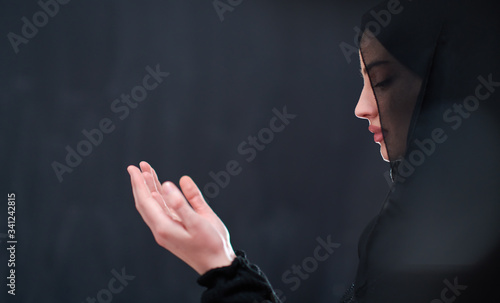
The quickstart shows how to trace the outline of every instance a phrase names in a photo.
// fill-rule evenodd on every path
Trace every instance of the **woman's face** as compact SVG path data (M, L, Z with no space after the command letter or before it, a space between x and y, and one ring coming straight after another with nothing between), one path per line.
M362 58L360 53L360 58L361 72L363 79L364 85L359 99L357 105L355 109L355 113L356 117L363 119L367 119L369 122L369 131L374 134L374 141L380 145L380 150L382 158L386 161L389 161L389 158L387 150L384 139L384 136L387 131L381 127L379 112L377 102L372 87L371 82L367 73L365 65Z
M356 117L369 120L369 131L374 134L374 139L380 146L381 155L385 161L392 161L401 159L405 156L408 132L414 109L422 83L421 79L392 56L377 39L373 38L361 45L364 52L360 56L361 73L364 81L364 85L355 112Z

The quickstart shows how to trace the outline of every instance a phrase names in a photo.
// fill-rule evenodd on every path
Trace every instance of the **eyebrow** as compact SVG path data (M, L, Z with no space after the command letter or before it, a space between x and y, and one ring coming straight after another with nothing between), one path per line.
M389 64L390 62L386 60L379 60L381 61L376 61L371 63L367 65L366 66L364 69L360 69L360 72L363 74L365 74L370 71L373 67L386 64Z

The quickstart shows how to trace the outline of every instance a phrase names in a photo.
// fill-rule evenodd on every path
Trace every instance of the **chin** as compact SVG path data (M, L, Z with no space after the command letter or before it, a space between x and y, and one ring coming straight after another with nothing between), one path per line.
M380 153L384 161L389 162L390 162L387 150L384 142L380 142L379 145L380 143Z
M386 162L390 162L388 155L382 151L381 150L381 155L383 160Z

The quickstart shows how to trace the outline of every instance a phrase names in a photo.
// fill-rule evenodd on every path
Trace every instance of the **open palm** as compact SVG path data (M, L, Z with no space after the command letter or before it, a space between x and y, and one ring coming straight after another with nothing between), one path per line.
M193 180L189 176L184 176L179 180L180 190L172 182L168 181L161 184L154 169L146 162L140 162L140 169L131 165L127 169L130 175L135 203L137 209L146 223L150 228L158 244L165 248L184 261L201 275L211 269L230 265L235 256L230 241L229 232L223 223L206 202Z

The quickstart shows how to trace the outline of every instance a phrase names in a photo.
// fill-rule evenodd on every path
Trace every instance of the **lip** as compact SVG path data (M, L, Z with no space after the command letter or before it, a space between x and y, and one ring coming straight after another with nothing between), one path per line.
M383 141L384 139L383 132L382 128L377 126L371 125L369 127L369 131L374 134L374 141L377 143L379 143Z

